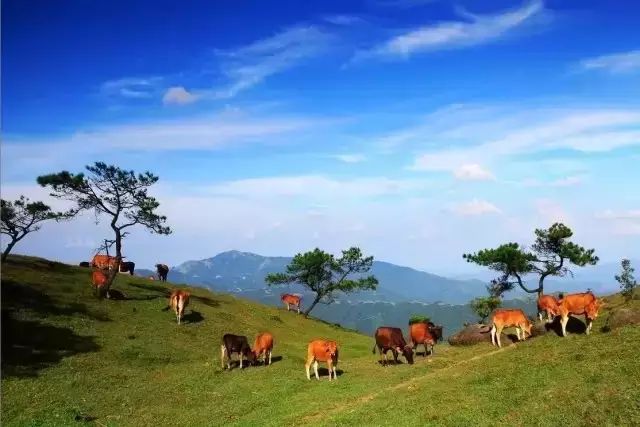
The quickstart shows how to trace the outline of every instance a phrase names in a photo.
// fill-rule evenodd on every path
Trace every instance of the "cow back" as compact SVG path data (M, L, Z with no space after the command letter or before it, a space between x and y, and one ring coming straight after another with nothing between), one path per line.
M499 309L494 312L493 319L493 323L498 325L509 326L523 324L528 324L529 321L524 312L520 309Z
M378 327L375 333L376 344L380 347L385 348L393 348L398 347L403 348L407 345L400 328L390 327Z
M273 342L274 342L272 334L268 332L264 332L257 335L255 342L254 349L255 352L260 352L266 350L271 350L273 347Z
M327 340L314 340L309 343L308 348L308 355L312 356L316 360L321 362L325 362L329 360L337 361L338 353L338 345L335 341ZM330 354L333 353L333 356Z
M596 301L596 297L590 292L582 293L566 295L559 304L561 311L568 313L577 314L584 314L588 306L592 306Z
M409 326L410 332L410 340L415 343L422 343L428 341L434 343L435 341L430 331L429 325L426 323L419 322L421 323L414 323Z

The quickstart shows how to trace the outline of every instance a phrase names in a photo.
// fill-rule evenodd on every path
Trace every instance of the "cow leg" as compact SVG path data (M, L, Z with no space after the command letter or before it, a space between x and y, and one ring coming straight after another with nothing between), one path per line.
M500 335L501 337L502 328L500 327L496 327L495 332L496 336L496 340L499 348L501 348L501 342Z
M543 311L539 311L538 314L539 321L542 322L543 320Z
M317 360L315 360L313 365L315 376L318 381L319 379L318 366L319 364Z
M270 366L272 362L272 350L269 350L269 356L268 354L269 360L268 362Z
M311 379L310 376L310 372L311 360L307 360L306 364L305 362L305 368L308 381L309 380Z
M387 353L386 349L383 353L383 349L380 349L381 361L383 366L386 366L388 361L387 357ZM381 358L384 357L384 360Z
M492 345L494 345L495 347L496 343L495 337L496 329L495 325L492 325L491 332L490 330Z
M521 338L521 331L520 326L516 326L516 333L518 341L519 341L523 340Z
M565 337L566 337L566 328L568 321L569 316L567 315L563 315L561 320L562 336Z
M585 332L588 336L589 335L591 328L592 322L585 314L585 320L586 328Z
M243 369L243 354L241 350L239 354L240 362L240 369Z
M288 302L287 305L287 311L290 311L290 306Z
M332 375L333 367L331 359L329 358L327 361L327 365L329 376L329 381L333 380L332 379Z
M297 308L297 313L300 314L300 305L298 305Z
M224 363L225 358L226 350L224 345L221 345L221 363L223 370L225 366Z

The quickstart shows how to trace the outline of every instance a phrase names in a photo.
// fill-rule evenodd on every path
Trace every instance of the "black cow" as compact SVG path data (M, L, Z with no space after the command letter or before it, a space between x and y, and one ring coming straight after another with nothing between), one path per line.
M378 327L374 335L376 343L371 351L375 354L377 346L380 353L380 361L383 366L386 366L387 362L387 352L391 349L396 365L398 362L398 353L402 353L409 364L413 364L413 349L411 345L407 345L400 328L390 327ZM384 354L384 361L381 359Z
M426 324L428 324L429 331L436 341L442 341L443 337L443 327L440 325L436 325L432 322L430 321Z
M224 362L226 356L227 362L227 368L231 370L231 357L233 353L238 353L240 361L240 368L243 369L243 359L246 357L249 362L253 362L255 359L254 355L250 347L246 336L241 336L230 334L225 334L222 339L221 350L221 360L223 370L225 366Z
M85 262L80 262L79 265L81 267L91 267L91 264L89 262L83 261Z
M159 280L166 282L167 280L167 276L169 271L169 267L167 265L163 264L156 264L156 267Z
M131 274L129 275L134 275L135 263L133 262L121 262L120 267L120 272L128 272Z

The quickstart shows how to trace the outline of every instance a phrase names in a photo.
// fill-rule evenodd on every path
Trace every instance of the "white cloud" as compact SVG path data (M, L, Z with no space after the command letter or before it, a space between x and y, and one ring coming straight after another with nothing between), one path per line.
M169 88L165 93L162 100L164 105L169 105L173 104L178 105L183 105L195 102L198 98L198 96L188 91L182 86L175 86Z
M596 213L595 218L604 221L609 224L609 228L613 234L624 236L633 236L640 235L640 209L636 209L616 211L609 209Z
M571 219L565 210L558 202L548 199L538 199L534 201L534 206L538 215L542 222L542 224L551 224L556 222L571 223Z
M470 201L458 204L452 208L452 211L462 216L475 216L489 214L493 213L497 214L501 213L501 210L491 203L484 200L474 199Z
M223 61L222 70L231 82L226 88L215 91L214 96L218 98L230 98L235 96L240 92L259 84L271 75L282 72L299 64L304 60L318 55L326 50L333 37L327 32L315 26L295 26L268 38L260 40L234 50L218 51L218 55Z
M135 99L144 99L151 98L157 94L159 89L159 85L162 80L160 77L148 77L144 78L136 77L127 77L122 79L111 80L103 83L100 88L102 93L108 96Z
M325 21L335 25L342 26L349 26L360 23L364 22L364 20L357 16L351 15L338 14L336 15L329 15L322 17Z
M476 15L466 12L461 12L466 21L447 21L414 29L391 39L367 51L357 53L354 60L370 57L407 57L414 53L464 47L483 44L501 37L529 21L534 17L541 14L544 9L542 1L534 0L515 10L493 15Z
M362 154L340 154L333 156L333 157L342 162L347 163L358 163L362 162L366 160L366 156Z
M640 220L640 209L623 211L616 212L609 209L597 214L596 213L596 218L603 219L613 219L634 220Z
M584 182L584 178L585 177L576 175L577 176L569 176L562 178L556 180L551 183L551 186L558 187L566 187L579 185L583 183Z
M633 51L604 55L597 57L586 59L580 62L580 67L584 70L601 70L616 74L617 73L628 73L640 70L640 50L635 50Z
M484 168L478 164L464 164L454 170L454 176L459 180L470 180L474 181L483 180L494 180L495 176L488 170Z

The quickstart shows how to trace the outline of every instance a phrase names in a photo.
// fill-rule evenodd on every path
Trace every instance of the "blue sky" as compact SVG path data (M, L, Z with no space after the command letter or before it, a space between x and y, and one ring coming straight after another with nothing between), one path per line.
M150 169L162 178L154 192L175 233L168 237L151 236L139 229L126 243L125 255L143 265L207 257L231 248L285 256L318 246L334 252L355 244L382 260L447 274L468 272L460 254L510 240L530 244L533 229L560 220L574 228L577 242L596 248L602 259L612 261L640 252L640 35L640 4L629 2L563 1L379 0L281 3L277 2L141 1L3 1L2 5L2 198L23 194L49 200L35 184L36 175L63 169L79 172L84 165L99 159L137 170ZM89 216L65 224L50 224L20 244L15 250L70 261L85 260L107 232Z

